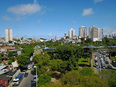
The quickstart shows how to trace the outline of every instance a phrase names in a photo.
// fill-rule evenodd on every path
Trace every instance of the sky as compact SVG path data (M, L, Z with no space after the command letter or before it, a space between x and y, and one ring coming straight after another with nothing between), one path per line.
M13 31L13 37L16 38L20 35L20 37L29 38L46 38L46 39L50 38L54 38L55 36L59 36L59 38L64 36L64 32L68 34L68 32L72 27L75 31L76 35L79 35L79 29L82 25L83 26L87 27L87 32L88 30L88 28L92 26L93 25L99 28L103 28L105 36L107 34L112 34L116 33L116 0L0 0L0 37L5 37L5 29L7 28L11 28Z

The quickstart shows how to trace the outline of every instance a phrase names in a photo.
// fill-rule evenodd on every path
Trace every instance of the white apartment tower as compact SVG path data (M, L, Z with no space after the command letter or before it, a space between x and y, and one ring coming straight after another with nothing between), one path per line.
M86 40L87 36L87 28L83 26L82 25L79 29L79 35L81 38L85 38Z
M55 40L59 40L58 36L55 36Z
M12 41L13 41L12 30L13 29L5 29L5 42Z
M72 27L69 31L69 38L73 39L73 36L75 36L75 29L74 31Z

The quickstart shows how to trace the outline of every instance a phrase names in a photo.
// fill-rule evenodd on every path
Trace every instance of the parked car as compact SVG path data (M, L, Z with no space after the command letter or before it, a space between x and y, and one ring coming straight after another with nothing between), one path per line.
M112 66L110 65L108 65L107 68L112 69Z
M24 77L27 77L28 75L28 73L26 73L25 72Z
M95 65L98 65L98 62L96 62Z
M98 65L96 65L97 70L99 68L101 67Z
M22 74L25 74L26 72L26 70L24 70L23 69Z
M36 76L34 76L32 81L36 81Z
M96 58L95 56L94 61L97 61L97 57Z
M30 70L31 70L32 66L30 63L27 68Z
M107 64L109 64L109 62L107 61L104 62Z
M104 69L107 67L104 65L101 67Z

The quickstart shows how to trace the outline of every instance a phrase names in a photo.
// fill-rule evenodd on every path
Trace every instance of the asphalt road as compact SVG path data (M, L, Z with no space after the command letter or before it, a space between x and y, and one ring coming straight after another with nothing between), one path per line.
M18 87L31 87L31 80L33 79L34 75L31 74L31 70L26 71L28 72L28 76L23 78L23 79Z

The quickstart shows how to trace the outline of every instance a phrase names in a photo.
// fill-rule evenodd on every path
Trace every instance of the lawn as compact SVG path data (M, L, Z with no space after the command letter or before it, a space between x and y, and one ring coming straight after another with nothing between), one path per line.
M115 61L115 57L113 55L111 58L112 61Z
M90 58L81 58L78 60L78 64L81 65L90 65Z

